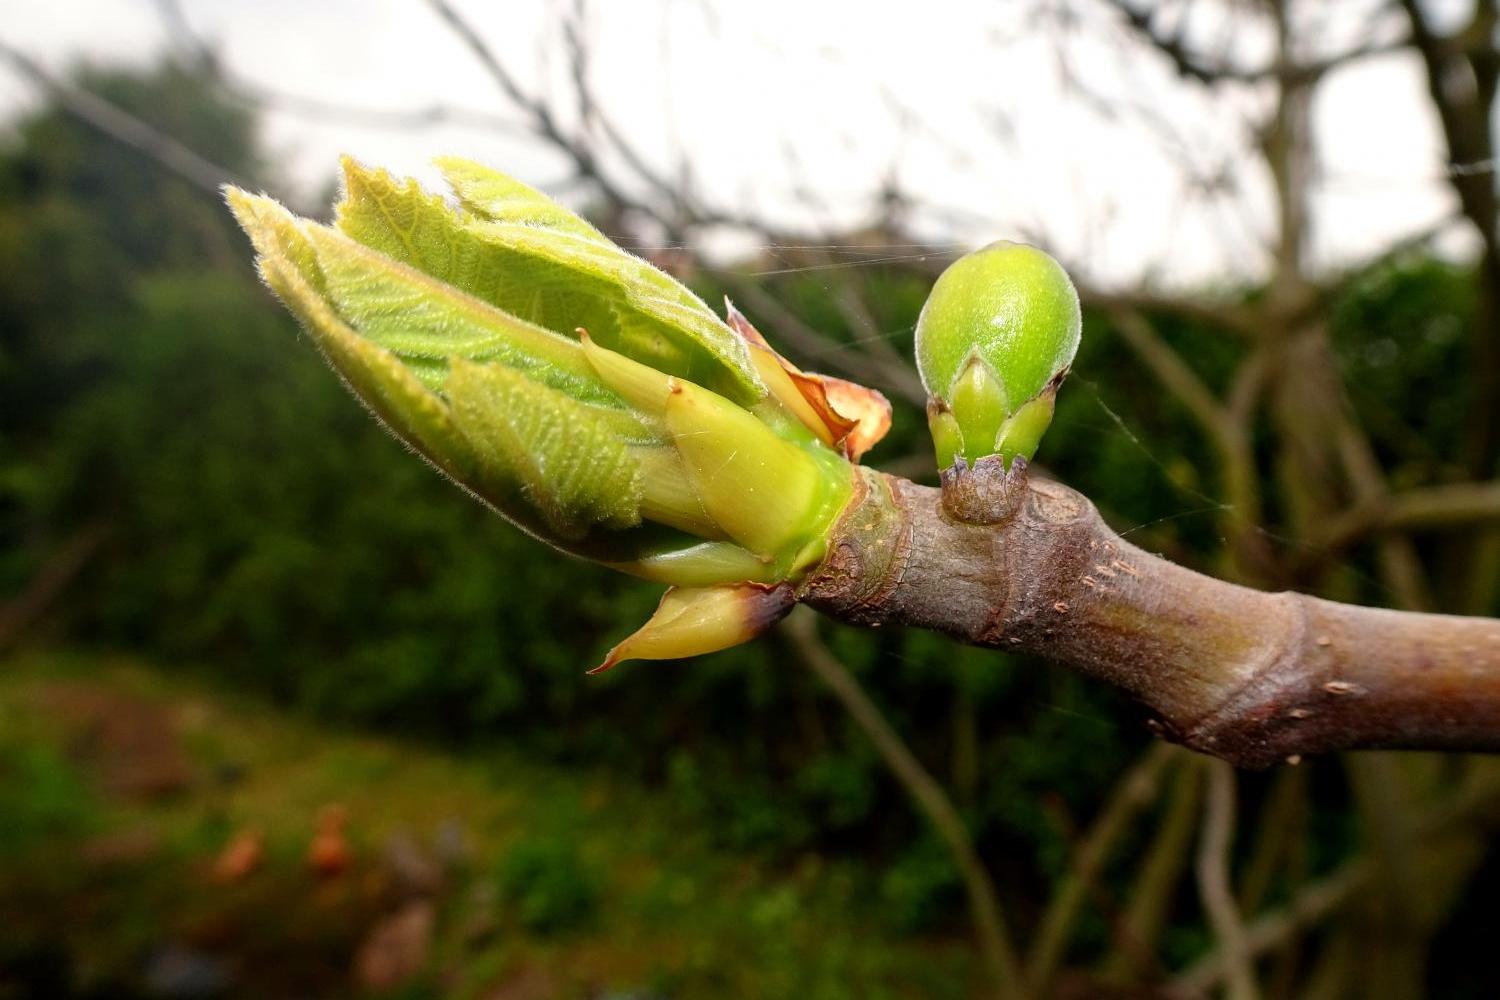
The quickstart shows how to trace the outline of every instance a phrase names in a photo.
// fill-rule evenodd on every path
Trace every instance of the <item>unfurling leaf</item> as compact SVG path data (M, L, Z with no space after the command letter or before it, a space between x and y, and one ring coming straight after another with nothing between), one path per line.
M822 396L834 413L852 426L840 442L850 460L856 462L886 435L892 424L893 411L889 400L877 390L851 381L830 376L807 373L806 377L816 381Z
M799 370L777 354L732 306L726 323L676 280L622 250L587 222L512 178L465 160L439 161L457 199L456 206L406 180L344 160L344 194L332 227L296 217L272 200L229 188L229 205L254 244L261 273L361 401L395 434L474 495L550 545L673 587L652 621L610 657L690 655L743 641L790 608L796 583L824 554L828 534L854 492L855 459L886 431L891 408L877 392Z
M498 496L516 488L540 511L549 528L563 539L579 539L597 523L616 530L641 523L642 473L640 461L626 447L631 438L647 438L643 426L626 412L588 406L503 366L456 361L444 385L456 425L468 439L478 459L481 495Z
M585 328L599 343L669 374L687 378L748 405L764 394L742 344L699 298L654 266L618 248L600 233L537 192L484 167L451 158L440 162L448 177L457 178L468 212L458 212L411 181L399 182L384 171L367 169L346 157L344 167L346 196L338 207L337 227L355 240L521 318L556 332Z
M477 463L443 399L432 393L396 355L354 331L336 313L323 296L327 286L312 247L296 218L270 199L231 189L226 197L257 249L261 274L313 336L328 359L357 395L391 431L452 477L462 482L473 473Z
M440 169L462 206L473 215L491 220L521 223L573 234L608 243L607 238L588 222L523 182L477 163L458 157L436 157L434 162ZM350 161L348 166L360 169Z

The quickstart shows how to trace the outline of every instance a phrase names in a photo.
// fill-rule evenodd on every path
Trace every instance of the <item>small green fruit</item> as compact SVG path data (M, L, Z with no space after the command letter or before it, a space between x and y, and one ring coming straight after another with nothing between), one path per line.
M1008 466L1016 455L1030 460L1050 421L1054 394L1077 351L1082 327L1078 294L1063 268L1049 255L1031 246L999 241L959 259L938 278L919 317L916 332L917 364L929 396L929 419L940 468L949 468L960 455L971 466L985 455L999 454Z

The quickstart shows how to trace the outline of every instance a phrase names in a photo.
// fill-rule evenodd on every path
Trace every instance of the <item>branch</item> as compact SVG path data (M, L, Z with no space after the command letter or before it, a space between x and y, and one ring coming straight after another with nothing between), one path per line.
M644 208L620 188L600 169L595 155L586 142L565 132L550 108L545 102L526 93L475 27L446 0L428 0L434 11L469 49L510 101L529 118L537 134L570 159L578 174L594 182L608 201L616 207Z
M1241 366L1233 385L1229 402L1224 404L1157 332L1141 311L1117 307L1109 312L1116 329L1161 385L1175 396L1201 426L1217 455L1224 494L1229 501L1221 515L1228 553L1242 578L1262 578L1271 561L1263 536L1257 532L1261 521L1261 505L1250 431L1252 413L1264 374L1263 352L1252 353Z
M912 363L892 346L888 335L878 324L865 293L867 289L862 277L847 274L830 287L833 303L850 328L855 343L866 353L878 356L885 365L910 371Z
M589 81L588 50L584 36L584 23L587 17L584 0L574 0L572 14L563 24L564 45L568 55L574 90L580 116L586 127L596 127L629 167L672 206L677 215L697 221L703 221L698 212L689 205L680 187L652 167L615 124L611 117L601 113Z
M1178 768L1168 802L1153 838L1142 854L1143 859L1130 888L1128 906L1116 924L1113 950L1102 969L1105 981L1122 985L1132 983L1147 969L1159 967L1157 956L1161 935L1167 923L1174 894L1186 866L1193 838L1197 831L1202 779L1201 758L1191 758Z
M1493 2L1476 2L1471 23L1456 36L1438 36L1419 0L1400 0L1411 26L1412 46L1421 58L1429 92L1448 147L1449 182L1465 215L1481 239L1483 251L1479 263L1479 299L1476 305L1474 370L1478 395L1467 446L1469 465L1475 476L1491 476L1500 457L1500 198L1492 174L1461 169L1462 165L1493 162L1496 150L1491 126L1500 76L1500 52L1493 41L1498 17ZM1475 570L1486 573L1483 558Z
M1251 959L1276 947L1300 932L1317 926L1332 913L1340 909L1371 882L1377 868L1367 857L1343 865L1331 875L1302 887L1287 905L1255 921L1246 928L1244 944L1247 958ZM1203 995L1219 983L1228 971L1227 955L1221 950L1213 952L1190 967L1172 982L1175 990L1189 996Z
M1157 333L1150 322L1139 312L1133 309L1118 308L1110 310L1110 319L1124 340L1163 386L1181 403L1218 446L1225 436L1227 419L1223 406L1215 395L1183 360Z
M198 69L204 80L222 98L257 111L275 110L316 120L341 122L361 127L401 130L421 129L449 125L474 128L512 136L531 135L530 131L515 121L481 111L437 102L407 109L395 109L347 104L269 87L233 72L221 59L212 45L194 30L179 0L155 0L155 6L164 29L184 58Z
M96 523L82 528L71 536L45 561L25 588L13 598L0 602L0 652L4 652L23 635L27 627L44 615L85 567L107 537L109 530L105 525Z
M1089 285L1081 279L1074 278L1084 305L1109 311L1120 310L1133 310L1145 313L1164 313L1221 328L1252 341L1259 339L1263 331L1264 319L1258 310L1240 303L1153 293L1148 291L1109 291Z
M1317 926L1373 884L1381 872L1371 856L1361 855L1345 862L1329 875L1299 888L1288 903L1253 920L1246 928L1246 945L1251 959L1281 947L1301 932ZM1468 825L1493 826L1497 819L1491 815L1500 799L1500 783L1492 772L1474 777L1435 807L1428 807L1420 817L1414 835L1420 842ZM1215 987L1228 971L1223 951L1213 951L1186 968L1172 983L1174 994L1201 995Z
M1210 924L1221 944L1224 964L1228 967L1229 1000L1255 1000L1259 995L1243 923L1234 897L1229 869L1235 820L1236 779L1234 770L1226 763L1216 762L1209 770L1205 814L1197 862L1197 874L1200 896Z
M1238 884L1237 900L1242 912L1252 913L1259 909L1280 869L1298 866L1301 853L1297 843L1305 834L1309 768L1287 767L1277 773L1260 806L1255 829L1250 837L1251 849Z
M1034 996L1050 995L1054 976L1062 960L1088 891L1095 882L1113 850L1136 816L1157 799L1162 771L1171 760L1173 751L1166 744L1155 744L1116 785L1113 793L1075 853L1069 870L1059 884L1042 919L1028 956L1027 969L1028 986Z
M1374 533L1404 530L1456 530L1491 521L1500 521L1500 480L1480 483L1468 482L1420 488L1384 496L1351 508L1328 521L1316 543L1322 552L1335 551L1356 543Z
M520 129L545 143L570 162L575 179L594 185L610 209L634 213L661 225L669 243L676 242L698 266L714 274L718 270L690 239L700 227L720 225L738 227L776 244L792 239L751 216L727 211L694 198L686 179L676 179L654 167L600 106L590 80L585 24L587 17L584 0L575 0L563 26L562 47L568 60L569 76L580 124L577 129L566 128L547 98L528 92L473 22L447 0L428 0L429 6L458 39L465 45L524 119L518 126L506 121L509 130ZM856 380L877 383L899 395L912 395L899 389L906 377L917 382L910 370L866 377L864 371L850 376ZM624 163L623 177L608 169L606 161ZM917 406L926 404L918 383Z
M1389 491L1387 482L1367 435L1351 418L1346 403L1337 415L1336 442L1347 479L1359 503L1378 503ZM1380 538L1376 547L1382 578L1389 587L1399 606L1409 610L1428 610L1432 604L1426 577L1415 547L1409 538L1396 534L1388 533Z
M1372 747L1500 751L1500 621L1355 607L1292 593L1265 593L1208 578L1141 551L1112 533L1085 497L1057 483L1032 481L1021 513L997 526L963 524L944 514L938 490L867 472L861 493L834 533L825 562L802 586L799 597L842 621L867 625L903 623L942 632L967 643L1044 656L1125 689L1156 713L1155 729L1176 742L1242 766L1263 767L1294 755Z
M712 273L730 288L736 300L745 304L759 317L764 317L766 328L774 330L779 340L788 344L815 364L825 365L842 376L880 389L919 406L926 406L927 394L914 368L898 359L892 362L879 356L852 350L846 345L837 343L803 321L790 309L756 282L729 270L715 269Z
M1125 0L1111 0L1111 5L1121 13L1132 33L1167 58L1179 76L1210 86L1225 83L1252 84L1267 81L1278 81L1288 86L1305 86L1314 83L1326 74L1359 60L1397 51L1406 45L1405 38L1392 41L1369 41L1329 57L1306 61L1276 60L1267 65L1245 68L1207 61L1190 48L1180 33L1168 34L1155 27L1150 10L1138 10Z
M607 116L600 112L589 84L586 46L582 35L584 14L581 3L576 3L571 16L564 26L564 43L583 129L576 135L565 129L547 100L528 93L473 24L447 0L428 0L434 12L467 47L513 105L527 117L532 132L570 160L577 174L595 184L611 206L635 211L662 224L672 239L680 238L684 226L720 223L749 226L751 222L689 203L680 187L654 169ZM644 199L633 195L605 169L587 131L591 125L597 128L613 150L650 190L667 201L673 212L663 212Z

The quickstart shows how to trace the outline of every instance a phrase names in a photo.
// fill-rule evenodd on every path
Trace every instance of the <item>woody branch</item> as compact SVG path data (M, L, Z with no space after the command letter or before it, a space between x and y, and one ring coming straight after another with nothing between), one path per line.
M1154 713L1154 723L1167 738L1242 766L1262 767L1295 755L1374 747L1500 751L1500 621L1349 606L1294 593L1266 593L1210 578L1144 552L1108 529L1086 497L1056 482L1034 481L1018 515L995 526L964 524L944 512L940 491L895 478L867 472L862 494L841 522L823 567L802 586L801 598L839 620L870 627L903 624L932 629L973 645L1013 650L1054 659L1128 691Z

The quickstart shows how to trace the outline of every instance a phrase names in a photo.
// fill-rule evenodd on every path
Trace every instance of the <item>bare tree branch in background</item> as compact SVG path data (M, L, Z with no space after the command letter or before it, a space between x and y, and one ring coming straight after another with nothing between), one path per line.
M7 652L39 618L43 617L87 565L108 537L110 530L106 524L94 523L80 528L63 541L19 593L0 603L0 652Z
M1130 26L1154 49L1170 59L1181 76L1203 84L1275 82L1290 87L1308 87L1328 74L1364 59L1398 51L1406 44L1405 39L1380 40L1370 39L1333 56L1302 61L1288 58L1284 49L1271 63L1248 68L1209 61L1190 46L1181 31L1169 32L1160 26L1150 6L1141 6L1131 0L1108 0Z
M447 0L429 0L436 15L455 33L495 81L508 101L528 119L535 135L570 160L579 177L595 186L613 210L633 212L660 225L667 236L700 268L729 285L736 295L755 305L769 305L751 289L737 272L718 267L701 253L692 236L705 227L729 225L757 233L767 244L791 243L797 240L756 219L723 211L691 197L671 176L656 169L601 108L590 87L585 4L575 1L563 33L581 131L567 129L551 104L527 92L473 23ZM797 350L841 373L922 405L926 395L910 364L884 350L878 341L868 342L864 350L849 352L828 337L803 325L782 308L778 318L787 328L779 330ZM605 164L606 153L629 167L629 176L617 177ZM603 137L604 147L589 136L591 131ZM633 193L643 187L648 194Z
M1157 744L1147 751L1116 784L1112 794L1075 850L1071 865L1060 882L1039 922L1026 962L1026 981L1032 996L1051 995L1055 977L1086 901L1088 891L1093 887L1110 855L1140 812L1149 808L1158 796L1162 775L1181 752L1166 744Z
M408 109L343 104L316 96L292 93L234 74L209 44L197 34L178 0L155 0L155 6L165 30L181 57L195 66L207 81L217 84L216 90L223 97L239 104L263 111L280 111L314 120L362 127L401 130L411 130L453 125L515 137L528 137L533 134L525 123L486 111L440 103Z
M1234 408L1221 402L1179 355L1159 337L1148 320L1138 311L1115 309L1111 313L1117 331L1166 390L1179 400L1201 427L1218 454L1226 503L1223 524L1231 556L1244 579L1263 579L1268 577L1271 557L1258 530L1261 522L1258 476L1251 448L1251 428L1249 424L1257 368L1245 364L1244 392Z
M446 0L428 0L434 12L454 33L486 71L505 96L528 120L531 129L555 149L568 157L577 173L595 185L615 209L637 209L657 217L657 212L630 195L599 167L596 153L583 138L566 130L549 104L527 92L509 71L477 29Z
M55 77L25 53L0 40L0 56L55 100L59 106L83 123L145 157L170 173L216 198L220 197L220 189L225 183L242 184L246 182L231 171L214 163L171 136L98 96Z
M1357 59L1415 44L1423 53L1454 161L1492 159L1487 113L1481 123L1445 107L1435 65L1456 54L1424 32L1417 3L1405 3L1414 31L1389 34L1386 26L1340 57L1310 61L1300 53L1290 2L1274 0L1261 8L1275 31L1278 55L1256 71L1221 64L1201 55L1184 30L1183 6L1175 30L1166 28L1156 9L1115 2L1138 39L1169 61L1181 77L1207 89L1256 82L1274 87L1274 112L1259 128L1260 154L1272 181L1278 212L1270 296L1252 308L1251 334L1274 364L1270 410L1278 430L1283 493L1290 501L1288 526L1294 537L1313 539L1325 524L1331 539L1349 541L1373 529L1384 510L1417 512L1400 527L1415 527L1428 517L1484 511L1487 487L1476 483L1438 494L1436 504L1420 493L1409 504L1391 491L1367 433L1352 420L1321 313L1322 290L1307 272L1308 201L1315 151L1307 125L1311 94L1324 78ZM1382 896L1372 897L1368 933L1403 945L1373 976L1376 991L1410 996L1433 925L1404 919L1418 909L1415 885L1404 889L1389 868L1411 848L1395 845L1376 861L1384 874ZM1377 836L1428 794L1427 781L1412 768L1374 758L1350 772L1367 830ZM1482 235L1480 343L1476 346L1481 398L1494 399L1494 387L1484 388L1500 368L1489 356L1494 316L1487 305L1500 285L1493 276L1494 187L1491 179L1455 178L1460 200ZM1423 606L1431 602L1421 562L1411 542L1393 525L1375 544L1381 579L1402 606ZM1141 323L1126 324L1121 331L1146 362L1204 423L1213 427L1220 417L1215 401L1162 345L1142 335ZM1248 979L1235 930L1221 916L1215 921L1234 973L1232 994L1245 992ZM1492 432L1497 423L1484 403L1479 418L1476 475L1493 476ZM1476 557L1471 610L1486 606L1494 585L1494 560ZM1493 31L1464 33L1470 41L1480 35L1480 64L1493 57ZM1493 78L1476 69L1474 92L1493 102ZM1493 24L1493 6L1479 0L1473 22ZM1440 879L1462 878L1462 867L1443 870ZM1317 576L1331 566L1325 550ZM1305 551L1312 560L1320 545Z
M1209 766L1205 817L1196 867L1200 897L1223 953L1223 961L1228 970L1228 1000L1255 1000L1259 996L1244 927L1232 892L1230 873L1232 841L1235 825L1236 773L1224 762L1215 762Z
M1328 875L1300 887L1287 903L1266 912L1247 924L1245 944L1249 956L1253 958L1285 946L1292 940L1349 904L1381 877L1381 870L1370 855L1360 855L1346 861ZM1493 768L1474 773L1458 788L1421 815L1415 833L1421 840L1439 840L1472 828L1492 831L1500 821L1500 772ZM1186 968L1173 981L1173 986L1189 996L1204 994L1222 981L1229 969L1222 949L1213 951Z
M1483 277L1476 327L1475 363L1480 400L1472 426L1469 461L1474 476L1493 476L1500 456L1500 206L1493 174L1452 169L1464 164L1493 163L1497 152L1492 127L1500 69L1500 45L1495 38L1500 16L1492 0L1473 0L1471 13L1466 23L1450 36L1439 36L1418 0L1400 0L1409 20L1412 44L1421 56L1429 89L1448 146L1450 182L1467 218L1482 242L1480 272Z
M1500 482L1491 481L1482 483L1468 482L1424 487L1376 497L1344 512L1324 525L1317 543L1321 550L1336 551L1355 543L1372 533L1395 530L1465 530L1477 524L1500 521Z
M781 627L799 660L820 678L871 742L910 799L927 818L955 860L963 881L991 986L997 998L1020 998L1028 995L1021 978L1021 967L1007 930L994 885L974 847L964 822L945 791L921 764L845 666L838 661L818 637L814 617L796 613Z

